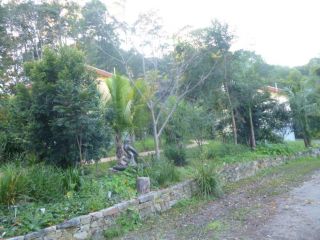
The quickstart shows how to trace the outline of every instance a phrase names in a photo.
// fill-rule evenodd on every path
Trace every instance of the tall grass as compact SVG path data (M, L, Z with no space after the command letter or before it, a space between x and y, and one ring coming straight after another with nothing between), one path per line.
M142 164L140 166L138 170L138 175L141 176L146 176L150 177L152 185L158 187L164 187L169 185L175 182L179 181L180 177L179 178L179 173L177 169L172 162L166 159L162 158L160 160L152 159L147 160Z
M202 163L195 166L194 171L194 178L199 187L198 194L201 196L206 197L206 198L210 196L219 197L222 195L222 189L220 185L220 183L218 179L218 175L216 172L215 168L212 164L203 162Z
M66 192L78 190L81 183L81 177L78 169L64 170L51 166L40 164L25 167L11 163L5 165L0 168L0 205L12 205L19 201L39 201L48 202L60 199L64 196Z
M26 175L26 171L22 168L20 167L16 167L16 166L12 164L8 164L1 168L0 173L0 204L13 205L19 200L29 195L28 184L28 180Z

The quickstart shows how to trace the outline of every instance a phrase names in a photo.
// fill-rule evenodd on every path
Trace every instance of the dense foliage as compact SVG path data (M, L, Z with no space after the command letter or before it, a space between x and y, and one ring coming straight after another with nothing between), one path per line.
M233 51L232 45L236 39L228 25L215 20L206 28L196 29L180 35L171 43L154 12L141 14L134 24L123 22L111 15L106 5L101 0L92 0L80 5L75 1L56 1L10 0L0 3L0 239L4 228L8 236L37 230L74 216L103 208L123 199L135 196L135 180L137 176L150 176L152 188L165 187L177 181L191 177L195 178L201 189L200 194L207 196L221 194L215 168L220 165L276 155L289 155L313 145L312 138L320 138L320 59L314 58L306 65L294 68L270 65L254 52L243 50ZM130 168L118 175L107 171L112 164L97 163L100 158L115 155L119 161L124 159L124 137L129 138L138 151L155 150L155 156L147 157L140 155L137 168ZM133 221L128 225L124 222L125 216L119 217L118 228L110 232L105 232L106 236L114 235L139 223L138 215L131 212L129 217ZM94 66L112 72L113 76L98 82ZM289 131L304 142L285 143L283 138ZM101 90L101 84L106 84L105 90ZM45 215L38 209L46 209ZM18 217L15 211L18 206Z
M57 52L48 49L43 52L43 59L26 64L26 75L31 82L29 86L17 85L15 97L7 97L2 100L2 109L7 112L1 120L4 124L0 126L4 129L0 135L2 139L1 156L2 161L10 160L10 155L27 154L27 158L35 156L40 160L66 167L76 165L82 161L98 160L107 148L110 142L108 126L105 120L105 110L96 86L94 74L87 71L85 67L83 53L71 48L62 48Z
M63 166L68 166L75 165L82 161L89 161L92 159L99 159L101 151L105 147L107 147L109 142L107 128L103 119L104 111L96 85L94 76L87 71L84 64L84 57L81 52L71 48L61 48L57 53L50 50L45 51L41 60L26 65L26 74L30 79L32 88L30 96L31 100L29 112L30 116L30 143L32 148L39 158Z

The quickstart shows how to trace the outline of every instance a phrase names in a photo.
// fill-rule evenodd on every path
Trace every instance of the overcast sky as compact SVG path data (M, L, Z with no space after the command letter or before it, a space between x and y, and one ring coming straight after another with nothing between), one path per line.
M209 25L211 20L216 19L229 24L231 28L238 37L234 45L233 49L237 49L242 48L255 51L259 54L270 64L277 64L289 66L294 66L306 64L312 57L320 57L320 0L125 0L125 11L116 11L112 0L103 0L109 9L121 15L128 21L134 21L140 13L145 12L151 9L158 10L158 15L163 18L164 28L172 34L186 25L190 25L194 27L205 27Z

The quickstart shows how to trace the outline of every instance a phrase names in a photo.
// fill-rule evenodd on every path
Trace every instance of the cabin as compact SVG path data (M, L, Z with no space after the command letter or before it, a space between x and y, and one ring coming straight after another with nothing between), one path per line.
M113 74L104 70L99 69L89 65L86 65L87 69L88 69L96 73L97 75L97 84L99 92L102 94L102 98L104 101L108 101L110 98L110 93L107 85L106 82L107 79L112 77L113 75Z
M277 85L274 86L276 87L270 86L265 87L270 94L271 98L275 100L279 103L281 104L285 104L286 108L286 110L291 111L290 107L289 100L288 96L285 94L283 90L277 87ZM285 141L295 141L295 135L293 129L289 128L285 129L284 130L282 133L277 133L277 134L282 136Z

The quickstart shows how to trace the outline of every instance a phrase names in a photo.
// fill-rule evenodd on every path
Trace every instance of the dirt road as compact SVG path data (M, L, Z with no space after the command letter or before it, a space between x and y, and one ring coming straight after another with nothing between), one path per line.
M288 239L292 240L296 239L303 240L320 239L320 171L317 171L308 181L304 182L302 186L296 188L289 192L287 196L277 199L276 203L277 207L277 211L275 213L264 225L260 226L254 231L247 234L246 239Z
M262 239L289 240L320 240L320 159L309 159L296 161L277 168L267 170L254 177L226 186L226 195L221 199L213 201L195 199L181 204L177 207L159 217L154 217L134 232L128 234L120 239L209 239L243 239L258 240Z

